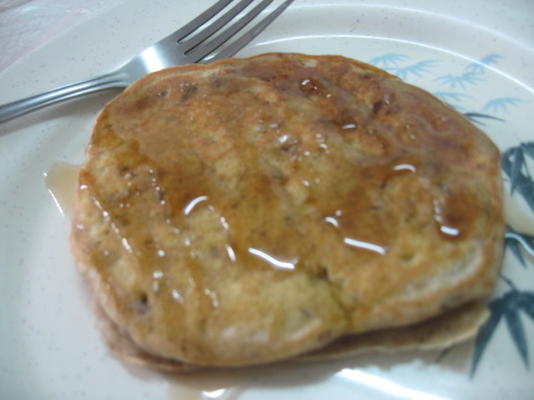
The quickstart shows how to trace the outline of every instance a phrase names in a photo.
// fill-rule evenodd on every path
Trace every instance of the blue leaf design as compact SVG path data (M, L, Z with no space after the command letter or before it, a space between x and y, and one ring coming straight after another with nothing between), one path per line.
M467 65L464 70L465 73L474 74L483 74L485 71L485 66L482 64L478 62L474 62Z
M486 126L483 122L479 120L480 118L497 120L503 122L504 122L504 120L500 118L490 115L481 113L473 112L464 112L463 115L469 119L469 120L478 124L482 126Z
M508 278L501 276L509 285L511 289L498 299L492 300L489 304L490 316L480 329L476 338L470 375L473 377L483 354L501 319L504 317L509 332L513 340L514 344L522 359L527 369L529 369L529 362L528 345L519 312L522 311L526 312L529 317L534 320L534 292L518 290Z
M510 173L511 172L510 176L511 182L511 188L510 193L513 194L519 182L519 177L522 172L522 168L525 162L523 151L521 147L518 147L513 150L513 160Z
M488 54L480 59L479 62L485 65L490 65L495 64L502 59L502 56L498 54Z
M441 92L434 92L433 95L446 102L457 101L461 101L467 97L468 97L465 93L459 92L445 92L439 91Z
M526 263L523 255L521 251L521 246L517 241L512 239L506 238L505 240L505 244L506 248L509 248L518 260L523 267L526 268Z
M499 273L499 277L509 286L512 291L507 293L504 297L509 297L511 296L507 296L511 293L515 293L518 292L517 288L512 281L501 273Z
M505 314L505 318L509 332L520 355L527 369L529 369L528 349L524 331L523 325L519 316L518 308L509 308Z
M459 75L448 74L440 76L435 79L443 84L447 85L451 88L454 89L458 87L465 90L469 85L475 85L484 79L478 74L470 72L465 72Z
M511 186L514 191L517 190L522 196L533 211L534 211L534 181L531 176L528 166L525 161L523 150L525 147L530 149L534 142L528 142L528 143L522 143L518 146L510 148L503 152L502 156L501 165L502 169L511 181ZM522 145L525 144L526 147Z
M515 148L517 147L511 147L504 151L501 158L501 167L502 169L508 177L511 175L511 167L513 159L513 155L515 154Z
M496 112L500 111L507 112L511 106L515 106L523 101L517 98L511 97L502 97L496 98L491 100L483 106L483 110L487 110Z
M473 377L483 354L504 312L505 306L504 298L500 298L492 301L489 305L490 311L490 316L480 329L476 337L475 346L471 368L470 376Z
M534 321L534 292L533 292L527 291L529 292L522 292L519 298L518 302L521 309Z
M485 72L485 66L495 64L503 57L497 54L490 54L483 57L477 61L472 63L468 64L464 70L465 72L470 73L477 74L481 74Z
M527 143L521 143L521 145L520 145L526 155L530 157L530 158L534 160L534 142L529 142Z
M436 64L436 60L423 60L413 64L404 67L400 67L390 68L391 73L392 72L402 79L407 79L410 75L414 75L420 77L425 73L430 72L432 67Z
M460 92L433 92L434 96L445 102L457 110L457 111L462 112L466 110L462 105L458 104L458 102L462 101L464 98L469 97L465 94Z
M376 66L389 67L398 67L399 63L406 59L408 57L404 54L392 53L388 53L381 56L376 57L370 60L369 63Z

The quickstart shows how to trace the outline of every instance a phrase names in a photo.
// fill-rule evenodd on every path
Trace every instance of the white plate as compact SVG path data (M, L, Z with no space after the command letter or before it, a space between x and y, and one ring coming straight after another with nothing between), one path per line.
M491 307L495 317L501 316L472 377L473 341L454 348L447 353L408 353L396 356L373 355L308 366L253 369L243 374L218 374L172 381L156 374L129 367L112 357L102 342L67 246L68 221L60 215L46 188L43 174L59 161L80 163L95 115L112 94L105 93L36 113L0 126L0 298L2 306L0 329L0 399L168 399L237 398L241 399L408 398L418 399L533 398L534 379L525 364L534 350L534 258L524 255L524 267L508 247L503 272ZM445 99L463 112L487 114L500 119L478 118L481 125L517 167L509 170L518 184L511 195L511 177L505 174L508 223L519 230L534 234L534 204L529 204L525 196L534 192L534 132L531 124L534 89L534 3L517 0L502 5L497 1L401 2L383 1L378 5L357 1L328 0L320 1L298 1L250 46L240 54L244 56L269 51L342 54L383 67ZM131 0L73 29L0 75L0 103L58 85L89 77L115 66L134 52L177 28L208 6L210 0L184 2ZM237 390L223 390L228 386L236 386Z

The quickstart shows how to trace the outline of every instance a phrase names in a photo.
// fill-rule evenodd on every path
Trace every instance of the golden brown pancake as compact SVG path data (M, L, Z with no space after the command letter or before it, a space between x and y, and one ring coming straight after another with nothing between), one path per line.
M145 356L195 366L238 366L278 361L317 350L345 336L414 325L473 301L485 298L492 292L501 260L503 225L499 153L494 144L465 118L429 94L379 69L344 57L291 54L268 54L246 59L225 60L208 65L179 66L145 76L108 104L98 117L80 176L72 234L72 247L79 266L92 285L96 300L117 331Z
M403 351L430 351L448 348L474 336L479 328L486 320L489 313L485 305L479 302L466 304L424 321L407 326L344 336L321 348L295 357L289 361L300 362L319 361L359 355L366 353L397 353ZM159 371L173 373L193 372L203 368L197 365L184 363L179 360L156 356L141 349L115 324L97 307L101 329L108 346L121 358L133 364L150 367Z

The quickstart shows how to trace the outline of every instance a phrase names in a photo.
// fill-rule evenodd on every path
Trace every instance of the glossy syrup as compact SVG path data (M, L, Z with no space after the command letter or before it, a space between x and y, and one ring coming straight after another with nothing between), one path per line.
M95 256L95 270L102 275L110 274L107 255L122 251L134 257L141 305L133 311L145 313L150 303L160 307L167 318L168 334L180 338L185 326L191 337L201 337L210 318L227 312L222 305L224 286L217 281L232 273L266 271L277 279L304 272L325 277L314 269L331 263L348 269L357 277L353 281L364 281L356 275L369 265L373 267L361 273L377 281L397 264L382 263L398 237L397 227L404 222L405 208L416 212L420 201L430 210L418 224L437 228L431 234L455 240L470 232L471 215L477 215L478 199L464 201L442 183L444 165L460 165L467 153L460 146L444 147L441 138L419 137L417 132L427 129L425 120L397 127L394 121L375 119L370 113L384 113L395 104L391 98L377 95L370 105L349 101L334 87L329 90L322 81L297 71L295 76L273 78L273 85L294 86L293 91L318 106L316 118L302 118L297 106L303 99L298 96L291 109L265 103L260 107L243 99L237 104L227 94L239 92L239 83L215 82L209 108L202 104L191 108L187 114L164 108L182 101L195 102L203 90L174 101L146 93L123 103L113 103L121 109L112 116L109 108L102 113L91 144L95 157L80 176L80 191L99 211L114 233L100 255ZM200 395L204 398L223 398L233 393L228 383L214 388L185 389L181 386L172 392L183 398ZM197 325L186 324L184 308L192 305L201 317ZM163 113L162 119L148 123L142 118L153 105ZM412 141L425 141L426 153L411 145ZM102 174L101 154L113 155L106 160L106 175ZM214 273L216 267L225 269L225 274ZM420 188L436 189L435 193Z
M208 371L166 378L168 387L166 399L171 400L238 400L243 392L254 386L254 382L266 377L275 377L279 371L274 367L264 367L242 370ZM78 174L80 169L78 165L63 163L56 163L45 174L47 188L55 201L61 214L68 218L72 217L74 195ZM285 270L293 270L298 263L298 259L278 259L258 249L248 248L249 253L275 268ZM344 242L349 246L354 247L377 254L385 254L385 248L377 244L360 241L346 237ZM204 202L208 200L207 196L197 196L182 207L182 215L189 215ZM328 224L339 230L344 213L341 209L337 209L323 219ZM163 272L157 269L152 272L153 287L155 291L163 290L158 285L165 277ZM183 304L184 299L177 289L170 289L170 296L178 303ZM229 230L230 226L226 218L221 217L219 221L224 230ZM296 382L300 379L299 375L301 367L292 369ZM155 251L155 258L163 258L167 255L160 249ZM235 255L231 246L228 246L228 253L231 260L235 261ZM337 369L332 370L325 366L324 373L328 375L337 373ZM412 172L414 168L404 166L401 170L408 170ZM139 379L143 379L144 372L136 374ZM440 210L436 210L436 215L442 216ZM192 246L187 241L184 246ZM393 168L395 172L401 168ZM318 371L323 371L319 366ZM344 370L342 366L338 370Z
M314 257L314 245L305 239L310 235L327 235L366 258L386 255L390 244L395 240L396 215L389 226L383 215L396 206L380 197L386 186L408 176L433 180L437 174L426 165L442 157L442 143L432 138L428 139L429 154L418 153L396 142L399 137L411 141L417 140L418 125L407 124L406 132L397 132L369 118L369 113L383 113L394 106L394 97L388 93L378 96L370 110L359 105L346 102L336 86L329 87L323 80L308 71L296 70L282 80L276 76L272 82L298 97L303 96L331 112L330 120L299 120L298 109L290 119L285 110L284 121L274 107L266 106L265 110L248 109L248 104L230 104L226 94L236 89L231 80L210 88L210 108L197 115L194 108L187 117L175 115L156 130L142 129L124 120L120 130L114 130L105 113L101 118L101 135L95 137L93 145L102 149L114 148L121 189L119 198L107 199L105 186L93 172L82 176L80 181L89 188L91 195L113 221L129 221L120 228L122 247L140 254L144 265L164 265L168 250L162 242L147 247L138 234L147 228L136 217L148 214L146 210L156 210L149 219L160 218L177 231L181 248L188 256L188 268L200 291L206 295L212 289L203 287L198 256L202 251L188 234L201 214L204 220L213 221L212 229L225 229L224 239L216 252L224 254L229 261L250 268L272 268L289 273L306 267L307 259ZM447 199L434 208L434 217L439 233L447 238L458 238L466 225L464 220L445 221ZM157 96L144 96L141 100L123 104L121 111L126 118L139 114L165 100ZM226 134L212 134L219 129L217 122L229 106L242 111L233 120L225 120ZM199 89L182 101L195 102L203 91ZM183 133L168 136L175 126L180 126ZM258 76L269 75L269 71L257 71ZM335 229L317 225L321 221ZM307 132L299 136L294 132Z
M412 209L416 209L420 201L430 206L430 213L419 224L436 225L437 233L447 239L458 239L470 226L469 214L476 214L477 202L450 201L447 190L411 195L410 190L430 181L433 191L440 183L442 165L464 157L461 145L444 152L441 139L431 136L421 138L416 131L427 128L424 121L391 127L369 114L387 113L396 103L390 94L378 94L371 108L344 99L345 94L309 72L297 70L286 78L275 77L273 83L285 88L301 102L303 96L326 114L315 119L302 118L300 112L269 105L260 108L252 102L250 108L245 95L234 104L227 94L239 90L238 81L218 82L209 89L210 107L196 106L186 114L165 111L173 96L190 104L206 97L201 88L183 100L178 93L171 92L165 97L148 94L115 105L121 112L114 115L109 108L101 114L91 145L97 155L113 154L106 161L106 177L100 175L100 161L95 161L80 176L80 184L116 235L109 247L135 255L141 276L139 290L166 307L187 307L188 298L195 297L202 312L208 315L220 306L217 281L213 282L211 265L228 263L232 268L272 270L279 274L293 274L327 264L362 265L388 255L398 236L397 228L404 218L403 197L411 197ZM152 107L160 108L166 117L149 125L132 123ZM429 151L422 153L411 142L425 140ZM107 257L97 257L97 268L105 274ZM229 108L241 111L231 119L223 119ZM459 205L461 212L449 211ZM120 121L112 120L120 114Z
M53 164L49 170L45 172L45 184L59 211L64 217L71 218L73 213L76 184L81 166L63 162L59 162L54 164Z
M237 400L240 394L246 387L241 381L242 375L238 374L219 373L201 373L172 378L168 377L168 385L167 400ZM62 216L70 219L73 213L75 192L79 173L81 166L69 163L59 162L54 164L44 173L46 186ZM153 274L153 280L152 287L154 291L160 291L159 282L165 277L161 271L156 270ZM179 303L184 301L177 289L170 289L171 297ZM142 379L146 376L153 380L153 374L146 371L140 372L136 370L135 376ZM164 257L163 250L158 250L157 257Z

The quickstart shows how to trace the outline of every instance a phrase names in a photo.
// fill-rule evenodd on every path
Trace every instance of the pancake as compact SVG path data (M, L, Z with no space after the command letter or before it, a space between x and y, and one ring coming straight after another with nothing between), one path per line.
M321 348L283 361L298 363L344 358L370 353L396 353L408 351L431 351L449 348L474 336L479 328L487 319L489 313L486 306L482 302L466 304L424 321L407 326L344 336ZM185 373L198 371L203 367L155 355L140 349L119 326L113 323L101 310L97 308L101 328L108 346L122 359L134 364L158 370L167 373Z
M412 326L492 294L502 257L504 224L498 150L491 140L456 111L424 91L374 67L343 57L272 53L245 59L224 60L208 65L178 66L145 76L105 106L98 117L79 178L71 241L77 263L91 285L97 302L110 323L143 357L199 367L243 366L287 359L322 349L343 337Z

